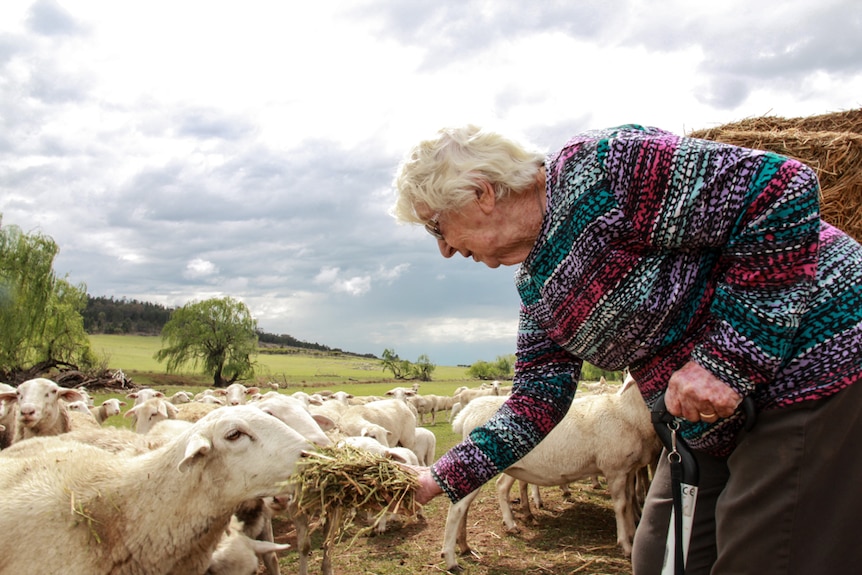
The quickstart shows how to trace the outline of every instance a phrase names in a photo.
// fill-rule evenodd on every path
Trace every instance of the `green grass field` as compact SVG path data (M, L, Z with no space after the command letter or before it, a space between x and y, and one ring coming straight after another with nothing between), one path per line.
M256 383L276 382L285 387L313 390L338 384L380 384L388 390L394 381L390 372L384 372L380 360L334 353L328 354L310 352L306 353L274 354L264 353L256 355ZM166 375L165 365L156 361L153 356L161 348L161 340L158 336L90 335L90 341L94 350L110 369L122 369L126 374L143 376L146 384L158 383L159 375ZM462 385L476 385L479 381L468 379L465 368L452 366L437 366L432 376L433 381L422 384L424 393L448 393ZM190 367L178 374L180 382L186 381L193 385L208 385L210 380Z

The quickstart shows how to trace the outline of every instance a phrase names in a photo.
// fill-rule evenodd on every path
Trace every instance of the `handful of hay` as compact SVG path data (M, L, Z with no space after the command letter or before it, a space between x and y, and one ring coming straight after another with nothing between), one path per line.
M386 512L397 513L414 516L420 508L414 497L419 484L416 475L384 457L350 446L338 447L325 447L313 452L307 452L297 463L297 472L284 483L293 487L295 502L300 511L310 516L319 515L329 522L350 514L341 513L342 509L351 512L363 510L377 513L375 519ZM339 538L350 524L349 519L346 524L330 530L332 538Z

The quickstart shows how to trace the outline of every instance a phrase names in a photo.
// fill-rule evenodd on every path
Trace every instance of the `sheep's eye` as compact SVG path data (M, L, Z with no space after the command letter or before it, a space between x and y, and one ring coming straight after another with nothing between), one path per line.
M237 429L233 429L226 434L225 438L229 441L235 441L241 438L244 434L243 432Z

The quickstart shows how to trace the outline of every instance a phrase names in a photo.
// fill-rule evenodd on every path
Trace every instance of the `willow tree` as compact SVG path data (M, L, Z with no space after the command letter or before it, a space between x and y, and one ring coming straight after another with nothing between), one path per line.
M223 297L190 303L174 311L162 330L161 335L163 346L154 356L158 362L167 362L166 368L169 373L174 373L184 366L212 375L214 386L225 387L241 378L254 377L254 365L252 356L256 355L258 347L257 322L252 317L246 305L230 297Z
M57 278L53 270L53 263L59 249L53 238L40 234L25 234L16 226L3 226L0 215L0 327L0 378L9 381L19 381L44 374L53 368L90 369L96 361L83 325L82 313L87 303L86 287L73 285L64 279Z

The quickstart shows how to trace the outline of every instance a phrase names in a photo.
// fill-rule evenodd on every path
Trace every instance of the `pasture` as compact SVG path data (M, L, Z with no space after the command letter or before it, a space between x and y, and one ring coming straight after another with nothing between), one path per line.
M564 499L558 488L543 488L544 508L535 513L538 520L535 525L520 525L520 534L507 534L497 505L493 482L485 485L470 510L467 538L476 555L460 559L464 575L506 575L510 574L565 575L578 573L619 575L632 573L630 563L617 547L615 524L609 495L604 488L594 489L589 480L573 483L571 499ZM446 572L440 553L448 502L442 495L424 507L425 522L395 518L389 531L375 536L348 537L337 546L334 558L335 573L366 575L429 574ZM257 359L259 368L255 383L278 382L282 391L289 393L296 391L344 390L357 395L381 395L393 387L410 383L395 381L374 359L340 355L307 354L261 355ZM121 368L137 385L154 387L169 395L180 389L197 392L210 386L208 379L191 372L168 376L152 356L161 344L158 337L126 336L91 336L94 350L105 357L110 368ZM477 386L480 382L466 378L465 368L438 366L432 381L421 383L420 393L449 394L460 385ZM435 425L425 424L437 436L437 457L461 439L452 432L445 412L438 414ZM295 535L289 522L276 518L276 542L295 544ZM279 553L281 574L297 573L297 555L292 549ZM108 425L129 426L130 419L117 416L106 421ZM94 393L96 404L109 397L124 398L122 393ZM319 572L321 554L312 553L310 573ZM314 542L318 549L321 535L317 531Z

